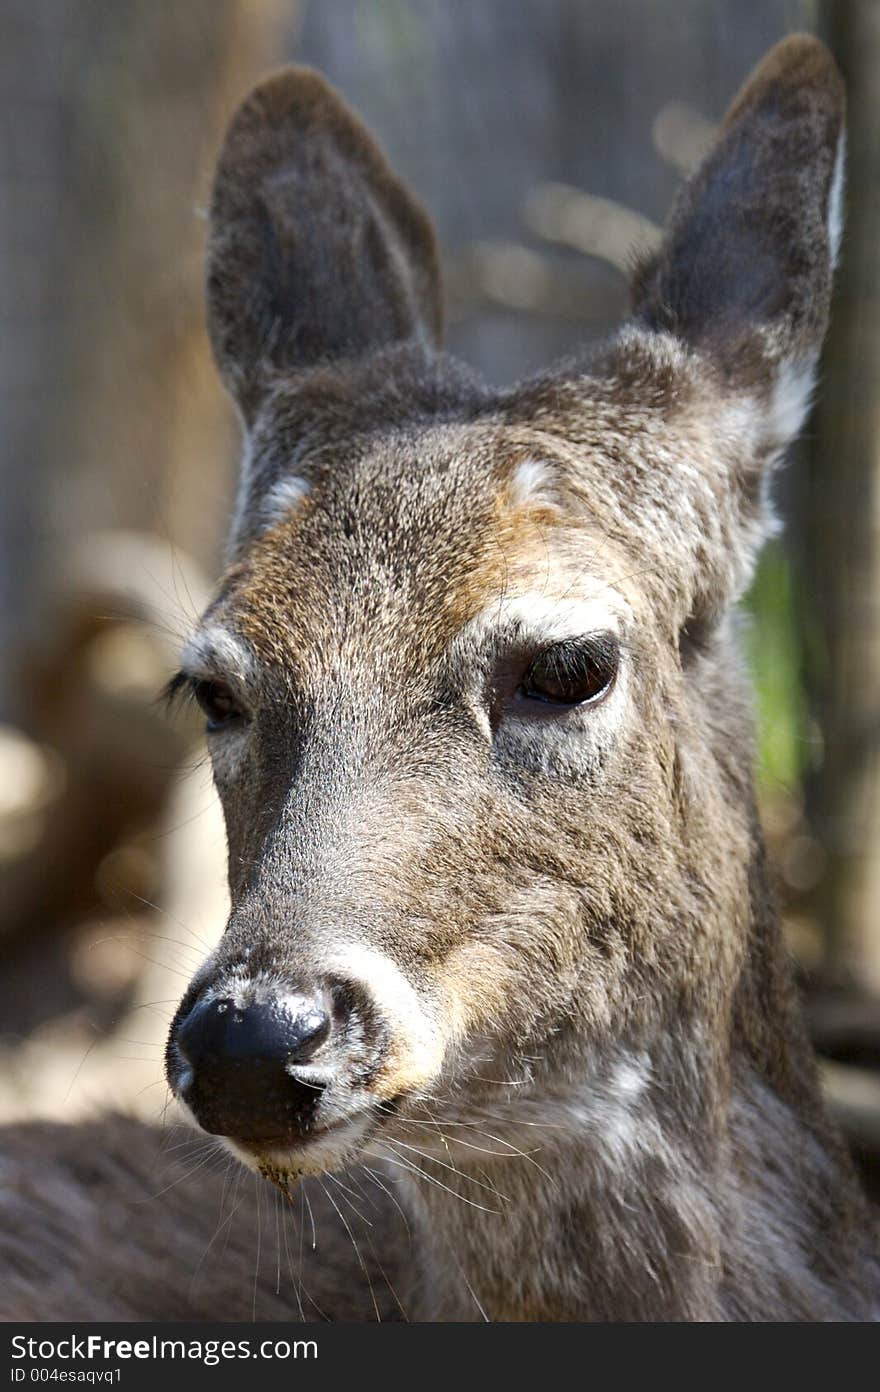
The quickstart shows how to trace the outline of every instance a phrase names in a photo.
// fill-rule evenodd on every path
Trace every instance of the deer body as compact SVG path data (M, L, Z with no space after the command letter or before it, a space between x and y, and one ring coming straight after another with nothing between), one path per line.
M295 69L264 82L235 116L217 169L209 259L209 318L217 361L241 411L248 442L227 576L185 654L180 679L206 709L214 774L227 819L232 913L225 935L183 998L168 1039L168 1082L195 1120L285 1193L345 1167L383 1165L411 1218L395 1295L410 1318L463 1320L862 1319L875 1308L879 1281L869 1217L841 1144L823 1109L771 899L753 790L752 716L732 613L769 526L768 474L803 418L827 316L838 226L844 98L832 59L814 39L792 38L769 54L730 111L715 149L678 202L663 249L638 274L632 320L592 354L508 392L491 392L441 353L438 267L430 226L356 119L317 75ZM327 1253L324 1284L362 1281L356 1264Z

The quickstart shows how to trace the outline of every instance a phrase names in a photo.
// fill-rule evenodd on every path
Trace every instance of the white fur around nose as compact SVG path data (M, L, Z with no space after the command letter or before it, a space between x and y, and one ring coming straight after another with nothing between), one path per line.
M443 1053L443 1039L438 1019L394 961L384 952L365 943L348 942L322 957L318 964L320 972L326 977L335 977L354 982L366 990L378 1012L390 1027L393 1039L392 1052L403 1065L402 1071L421 1082L432 1077L440 1067Z

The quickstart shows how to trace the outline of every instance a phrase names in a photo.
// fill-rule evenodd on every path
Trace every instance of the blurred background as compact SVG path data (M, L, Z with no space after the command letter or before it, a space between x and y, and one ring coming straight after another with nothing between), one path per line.
M750 598L749 646L760 698L760 791L790 946L796 958L829 1097L871 1185L880 1191L880 4L866 0L268 0L4 0L0 22L0 655L0 1117L80 1117L99 1105L120 1104L155 1118L165 1107L161 1043L179 992L224 924L226 847L196 722L169 720L155 698L219 571L236 466L237 425L213 371L203 321L204 213L216 149L232 109L265 70L291 59L319 66L367 119L399 172L421 195L438 224L450 297L449 345L495 381L511 381L609 329L625 313L631 250L651 246L682 177L696 165L737 86L769 46L791 30L817 31L832 45L847 78L850 106L847 230L817 408L777 487L787 534L768 548Z

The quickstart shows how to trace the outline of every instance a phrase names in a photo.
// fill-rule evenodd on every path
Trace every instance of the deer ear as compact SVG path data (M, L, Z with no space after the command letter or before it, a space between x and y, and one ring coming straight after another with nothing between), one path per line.
M797 432L809 407L815 367L827 323L833 269L840 241L845 96L841 77L827 48L811 36L795 35L774 47L747 81L724 120L717 143L676 202L663 246L637 275L634 298L637 318L651 328L670 332L713 360L730 389L747 391L756 404L759 440L767 451L780 450Z
M307 69L289 68L261 83L240 107L227 132L215 176L211 208L208 259L209 330L219 370L247 420L252 417L268 382L321 361L352 358L398 341L414 339L435 345L443 329L434 231L424 211L393 174L365 128L322 77Z

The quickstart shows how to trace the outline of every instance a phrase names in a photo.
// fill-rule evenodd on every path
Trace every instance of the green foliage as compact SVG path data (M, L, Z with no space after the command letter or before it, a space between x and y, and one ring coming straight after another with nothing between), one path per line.
M759 788L763 795L772 796L782 791L796 791L801 782L809 756L808 717L802 678L802 665L792 569L781 543L773 540L765 549L745 606L751 618L746 635L746 646L756 685L759 729Z

